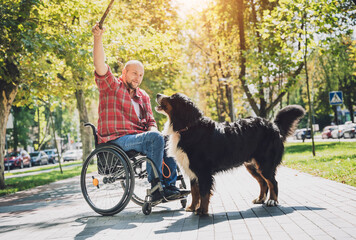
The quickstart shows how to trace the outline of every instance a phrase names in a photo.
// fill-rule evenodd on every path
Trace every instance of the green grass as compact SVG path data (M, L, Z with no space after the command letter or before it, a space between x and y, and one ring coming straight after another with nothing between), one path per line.
M18 172L8 172L6 169L5 173L5 177L9 176L22 174L27 173L39 171L53 169L59 168L59 165L49 165L38 168L30 168L27 170L22 171ZM62 167L64 166L68 166L75 165L82 162L83 161L79 160L77 161L66 163L61 163Z
M312 151L312 147L311 143L288 143L285 147L285 153L283 163L285 166L325 178L347 184L356 187L356 142L316 142L315 145L316 156L313 158Z
M61 174L60 170L55 170L50 172L42 173L36 175L32 175L23 177L10 178L5 180L6 188L4 189L0 189L0 196L1 196L32 188L54 182L60 180L69 178L80 175L82 166L76 166L76 167L64 169L63 174Z

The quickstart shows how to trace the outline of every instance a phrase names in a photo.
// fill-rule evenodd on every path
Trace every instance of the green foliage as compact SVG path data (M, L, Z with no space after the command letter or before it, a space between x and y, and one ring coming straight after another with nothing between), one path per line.
M23 80L17 78L19 77L20 59L24 56L32 56L34 55L33 51L34 49L31 42L36 36L34 30L36 29L38 22L34 19L31 18L31 11L40 4L40 0L2 0L1 3L0 14L1 15L0 30L0 81L12 82L13 81L17 84Z
M26 150L26 147L30 144L31 144L29 137L30 132L31 128L35 125L34 112L34 110L27 107L13 107L12 110L14 121L13 126L15 127L12 129L7 129L7 133L11 136L8 140L8 144L9 148L16 149L17 149L19 145L23 146Z
M314 110L316 121L320 126L322 128L334 121L335 122L334 117L329 117L335 114L334 112L336 108L331 106L329 102L329 92L334 91L343 91L344 105L350 110L356 103L356 77L353 75L354 71L353 65L356 64L356 59L352 59L352 47L356 41L351 41L351 36L346 36L330 39L328 45L321 46L314 51L309 60L310 64L309 64L311 83L313 95ZM297 90L302 92L300 99L306 99L305 92L306 90L301 85L301 89Z

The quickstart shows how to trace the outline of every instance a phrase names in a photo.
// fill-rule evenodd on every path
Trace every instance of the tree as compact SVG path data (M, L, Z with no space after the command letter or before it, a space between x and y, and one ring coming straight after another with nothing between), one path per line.
M86 105L89 101L87 96L96 96L95 92L91 52L92 44L91 28L104 10L97 1L59 1L17 0L13 1L1 0L1 12L0 63L0 88L1 92L0 101L0 125L2 130L0 145L0 187L4 189L4 167L3 162L5 138L5 127L10 110L16 95L20 94L18 106L25 106L31 98L37 99L46 104L55 104L48 109L51 116L54 107L63 105L68 97L76 97L81 123L88 121L88 115ZM146 64L146 79L143 86L151 95L161 91L165 88L172 85L175 81L181 62L179 42L179 32L174 20L177 16L169 1L119 1L113 8L111 15L107 20L109 30L107 34L108 62L116 72L120 72L121 63L133 58L141 60ZM92 139L91 134L86 134L81 124L81 138L84 143L84 157L88 152L91 144L86 141ZM58 98L57 102L50 101L52 95ZM117 60L116 56L122 57Z
M37 21L30 16L40 4L41 1L35 0L14 0L2 0L0 11L1 15L0 32L1 35L0 40L0 124L1 128L0 141L0 187L2 190L5 186L4 175L4 153L5 141L6 125L12 104L16 96L19 86L25 79L21 78L21 61L25 55L32 55L41 54L40 51L34 54L30 54L33 49L32 45L28 44L30 41L38 36L36 32L37 25Z
M355 94L356 90L356 82L354 66L356 64L356 60L353 56L352 52L352 48L355 44L355 40L351 40L351 36L342 36L329 41L331 43L315 52L313 59L316 74L314 76L317 87L314 100L316 104L316 113L319 120L326 112L326 120L324 120L322 126L330 125L330 120L328 115L334 112L334 122L338 124L336 107L331 107L328 100L330 91L343 91L344 104L350 112L352 122L353 120L353 108L356 104L356 98Z
M305 17L304 7L304 1L269 1L239 0L235 1L225 0L218 0L213 3L200 14L201 23L190 31L197 32L192 41L199 50L198 54L192 51L191 57L198 59L205 55L210 57L210 61L200 66L211 74L215 72L223 72L229 76L235 84L235 88L242 88L246 99L255 114L264 117L270 117L277 105L281 107L283 98L298 82L304 66L303 55L305 44L302 37L305 35L303 21ZM352 9L347 9L346 1L318 1L310 3L308 10L308 23L310 27L307 36L309 43L310 54L316 47L316 41L328 43L328 39L319 39L326 35L336 36L350 30L350 17L353 13ZM218 57L212 57L211 47L215 49ZM351 21L351 26L355 23Z

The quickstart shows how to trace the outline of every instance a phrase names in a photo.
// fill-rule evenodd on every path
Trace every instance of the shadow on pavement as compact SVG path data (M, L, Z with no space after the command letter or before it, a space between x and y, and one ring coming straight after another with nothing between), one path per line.
M192 224L186 227L180 228L174 226L183 226L186 218L173 222L163 230L155 231L156 234L163 234L169 232L178 232L191 231L197 229L201 229L208 226L226 221L230 221L247 219L256 218L270 218L270 217L286 215L293 213L295 211L314 211L325 210L325 208L312 207L306 206L297 206L285 207L281 206L273 207L259 206L247 210L241 211L225 212L210 214L207 216L198 216L193 213L189 218L193 219L198 218L198 224L196 225Z
M138 227L138 225L148 223L158 223L164 221L164 217L169 217L173 215L179 216L179 212L183 209L178 209L172 210L168 207L160 206L155 208L161 208L161 211L154 211L149 215L145 215L140 211L126 212L121 212L116 215L112 216L97 216L77 218L76 222L85 225L84 229L76 235L74 239L79 240L90 238L94 236L100 232L104 231L108 229L117 231L131 229Z

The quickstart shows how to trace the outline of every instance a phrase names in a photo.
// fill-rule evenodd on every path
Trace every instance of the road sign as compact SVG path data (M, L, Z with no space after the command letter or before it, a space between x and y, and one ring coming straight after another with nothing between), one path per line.
M332 91L334 92L329 92L329 101L331 105L339 105L343 104L343 100L342 91Z

